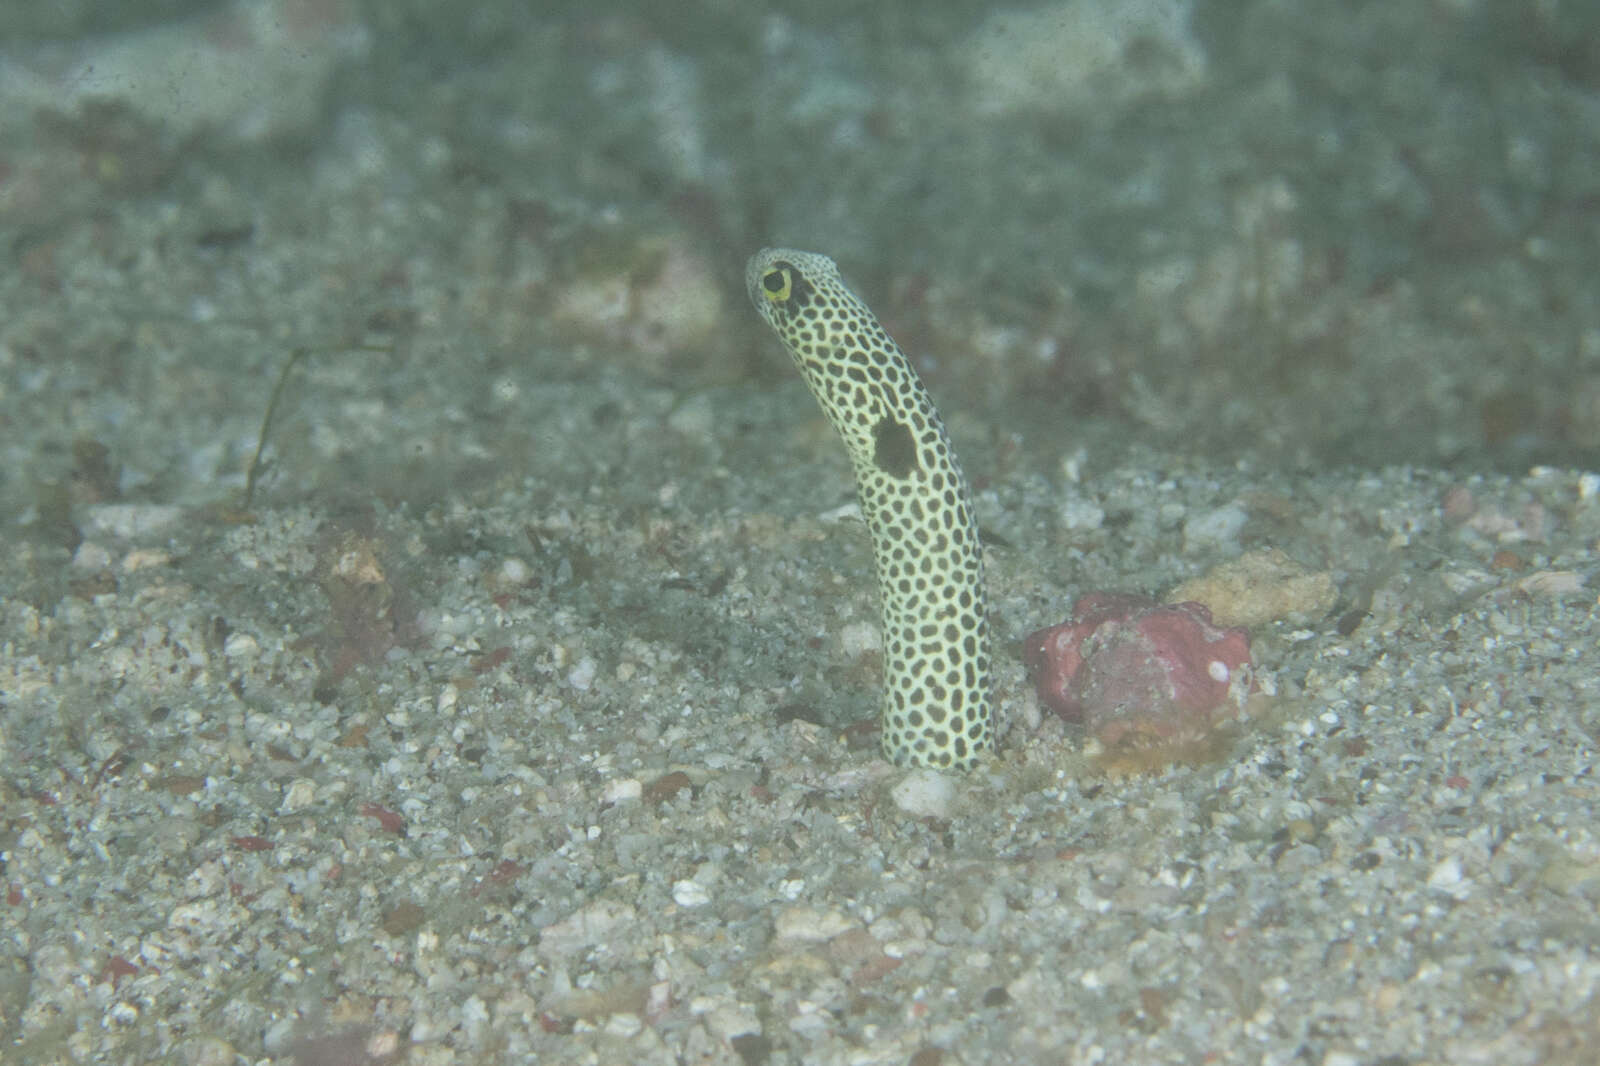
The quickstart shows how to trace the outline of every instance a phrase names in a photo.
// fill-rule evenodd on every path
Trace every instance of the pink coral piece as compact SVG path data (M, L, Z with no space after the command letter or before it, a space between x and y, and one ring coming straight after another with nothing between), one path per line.
M1025 640L1023 653L1042 703L1069 721L1082 722L1091 734L1110 744L1136 733L1163 741L1202 736L1216 720L1232 716L1230 697L1236 677L1251 666L1248 630L1239 627L1225 628L1214 625L1208 607L1192 602L1166 606L1144 595L1096 591L1078 599L1068 622L1031 633Z

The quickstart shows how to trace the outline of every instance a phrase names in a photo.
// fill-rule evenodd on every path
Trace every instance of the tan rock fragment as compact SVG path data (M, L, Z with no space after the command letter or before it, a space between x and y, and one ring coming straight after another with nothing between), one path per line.
M1324 616L1334 606L1338 594L1330 573L1310 571L1276 548L1249 552L1173 589L1165 598L1170 603L1196 601L1208 607L1219 626L1253 626L1276 620L1304 623Z

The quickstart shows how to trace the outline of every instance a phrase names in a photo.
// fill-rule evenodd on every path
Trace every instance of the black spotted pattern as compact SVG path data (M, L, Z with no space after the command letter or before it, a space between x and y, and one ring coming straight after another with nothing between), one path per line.
M882 609L885 676L881 741L886 757L898 765L966 769L994 747L987 612L980 546L968 488L940 417L913 366L863 302L844 284L833 261L823 255L769 248L752 257L747 268L747 288L754 305L781 338L814 396L843 440L852 462L862 511L871 535Z

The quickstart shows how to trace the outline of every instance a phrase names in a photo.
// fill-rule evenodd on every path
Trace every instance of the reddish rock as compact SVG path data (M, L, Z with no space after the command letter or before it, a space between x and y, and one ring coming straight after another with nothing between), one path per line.
M1139 594L1096 592L1079 598L1067 622L1034 632L1025 639L1023 653L1042 704L1070 722L1081 722L1091 734L1109 745L1132 736L1166 742L1201 737L1216 721L1234 716L1237 707L1232 697L1245 691L1251 666L1249 636L1246 629L1217 627L1207 607L1192 601L1168 606Z

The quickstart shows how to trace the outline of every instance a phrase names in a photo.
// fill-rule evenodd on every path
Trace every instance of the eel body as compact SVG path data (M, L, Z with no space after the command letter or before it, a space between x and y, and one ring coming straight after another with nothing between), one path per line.
M745 277L755 307L781 339L816 400L841 437L852 462L861 510L871 536L882 616L884 668L881 732L884 755L897 765L968 770L995 746L990 677L991 655L981 549L969 491L941 417L910 361L864 303L844 283L834 261L822 255L785 249L764 249L750 259Z

